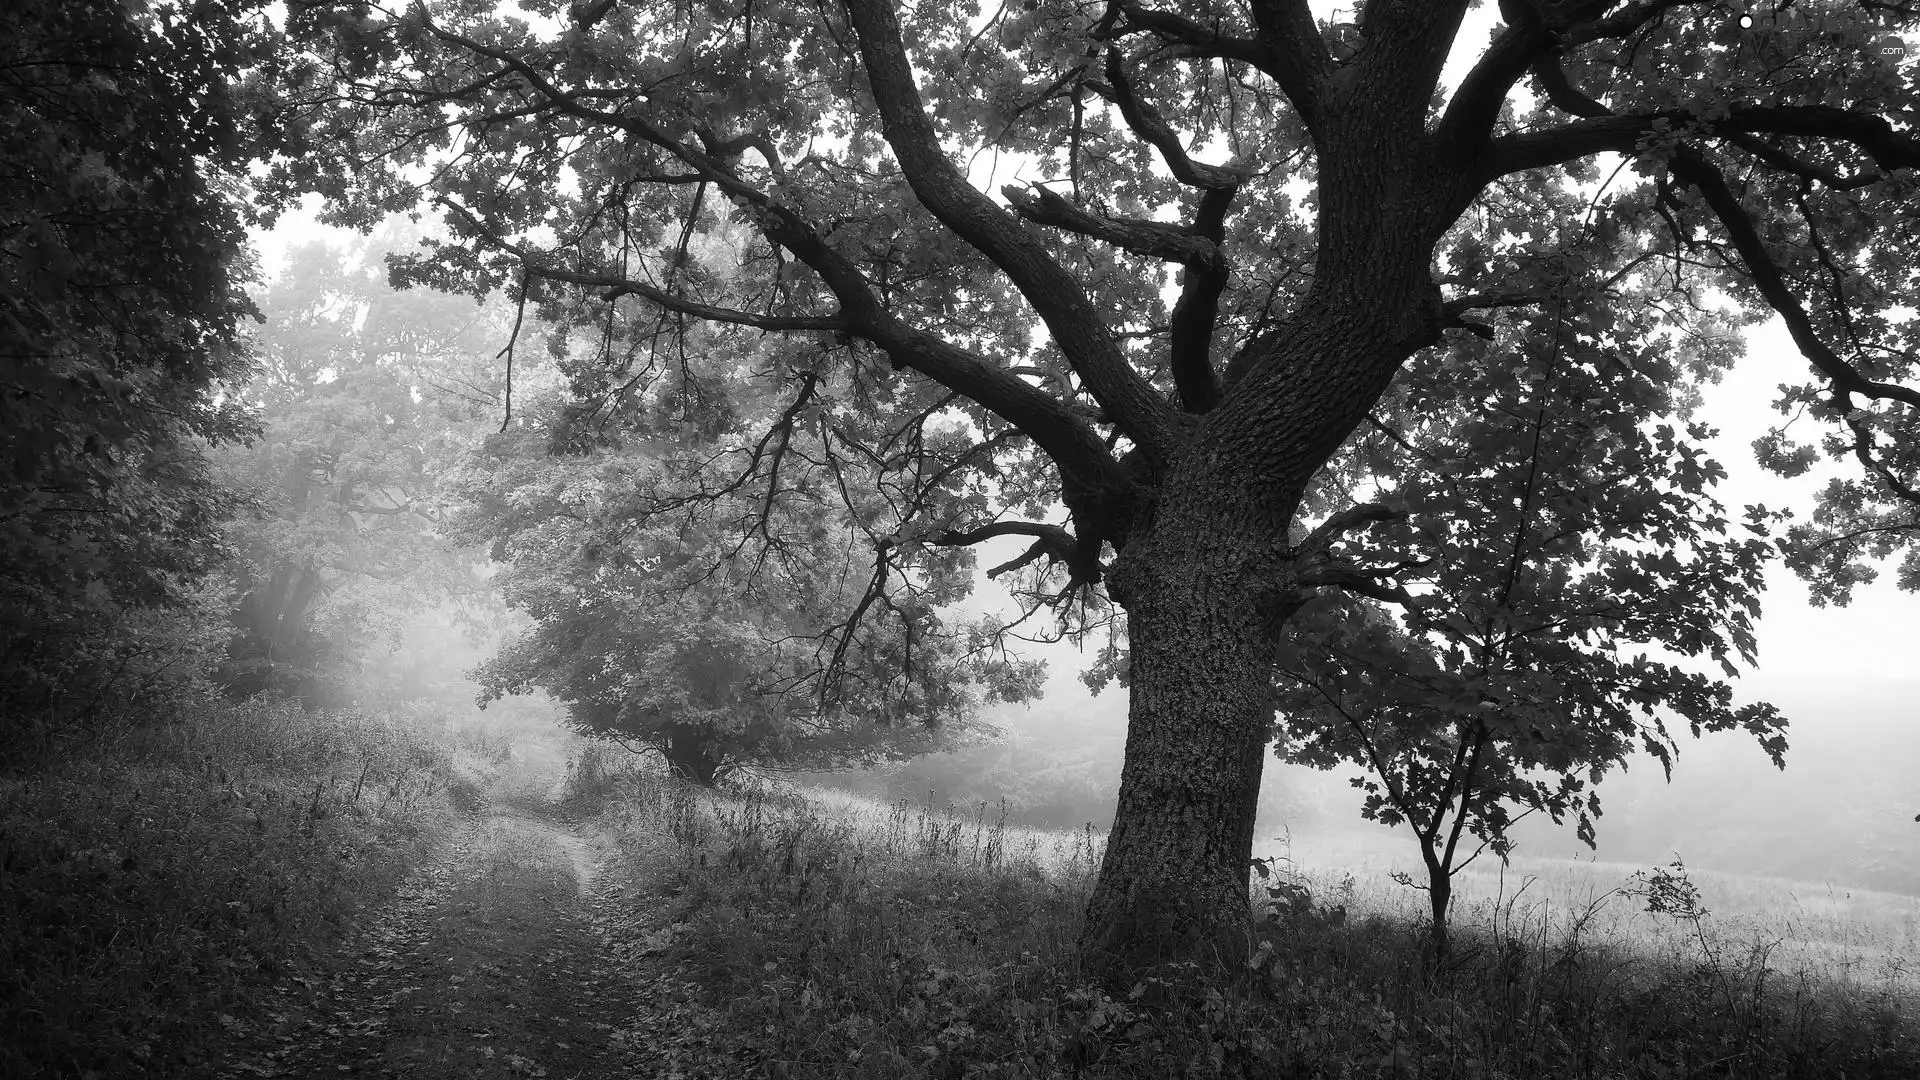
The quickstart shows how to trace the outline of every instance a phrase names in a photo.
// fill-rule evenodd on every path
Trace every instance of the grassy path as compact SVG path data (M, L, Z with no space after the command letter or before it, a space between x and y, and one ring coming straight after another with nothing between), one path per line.
M602 842L568 819L546 769L528 768L508 777L439 852L406 881L392 903L366 920L319 978L289 987L288 1002L230 1056L222 1076L317 1080L322 1077L473 1078L718 1077L749 1074L698 1036L712 1025L692 1001L694 991L645 944L660 929L644 885L602 873Z

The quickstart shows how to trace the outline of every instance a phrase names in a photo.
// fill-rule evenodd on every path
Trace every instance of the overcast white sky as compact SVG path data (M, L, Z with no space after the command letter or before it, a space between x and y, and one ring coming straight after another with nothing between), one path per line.
M1899 592L1893 585L1891 572L1858 591L1850 607L1818 609L1808 605L1806 587L1783 569L1771 573L1761 634L1761 670L1746 681L1747 688L1763 698L1770 687L1802 689L1835 679L1866 685L1885 683L1889 691L1920 682L1920 663L1914 645L1920 625L1920 595ZM1748 354L1721 385L1710 388L1701 417L1722 430L1714 454L1733 474L1722 488L1722 500L1732 507L1754 502L1805 512L1820 481L1812 477L1789 481L1764 473L1754 462L1749 443L1781 418L1770 406L1777 384L1800 379L1808 367L1776 318L1748 336Z

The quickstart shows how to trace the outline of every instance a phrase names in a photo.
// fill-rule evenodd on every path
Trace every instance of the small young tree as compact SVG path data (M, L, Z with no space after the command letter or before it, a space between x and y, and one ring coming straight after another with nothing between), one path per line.
M1590 324L1558 325L1551 312L1514 321L1447 363L1415 361L1380 410L1374 429L1340 460L1347 476L1377 487L1373 503L1335 513L1330 521L1358 523L1334 571L1376 581L1370 600L1333 592L1313 601L1280 665L1284 756L1315 766L1359 765L1365 818L1412 829L1425 867L1435 959L1446 955L1452 877L1486 850L1505 858L1514 821L1536 812L1577 822L1578 837L1592 846L1601 777L1642 749L1669 770L1677 747L1668 719L1675 716L1693 732L1745 729L1779 765L1785 750L1784 722L1770 704L1736 707L1727 680L1752 661L1770 514L1755 506L1736 524L1710 493L1723 472L1696 444L1711 433L1683 419L1691 400L1675 388L1710 378L1739 346L1729 333L1675 341L1655 330L1660 313L1628 294L1586 299L1622 337L1601 337ZM1699 658L1719 665L1711 675L1688 663Z

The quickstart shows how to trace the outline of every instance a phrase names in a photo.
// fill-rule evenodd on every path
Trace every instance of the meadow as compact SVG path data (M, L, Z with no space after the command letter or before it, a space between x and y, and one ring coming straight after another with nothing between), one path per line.
M697 791L590 747L573 762L573 795L618 852L612 864L637 880L667 878L672 931L652 943L688 970L771 1077L1611 1077L1901 1078L1920 1076L1913 975L1915 900L1689 871L1561 861L1478 865L1462 878L1453 954L1436 966L1426 951L1422 895L1391 881L1396 856L1380 845L1267 848L1256 949L1223 978L1192 967L1157 972L1128 987L1099 986L1080 974L1071 949L1102 843L1099 832L1016 829L1000 807L874 802L845 794L767 781L722 792Z
M1455 877L1454 924L1508 937L1529 933L1543 940L1577 935L1618 952L1653 959L1692 955L1709 964L1737 959L1741 965L1855 997L1881 998L1904 1009L1920 1005L1920 896L1756 875L1741 875L1670 864L1652 867L1609 861L1533 857L1517 852L1504 865L1488 854ZM1411 923L1425 917L1425 895L1393 879L1397 870L1424 881L1412 840L1379 830L1276 838L1256 847L1256 856L1282 859L1318 897L1341 897L1351 909ZM1682 882L1691 887L1692 905L1671 911L1649 911L1649 902L1672 903Z

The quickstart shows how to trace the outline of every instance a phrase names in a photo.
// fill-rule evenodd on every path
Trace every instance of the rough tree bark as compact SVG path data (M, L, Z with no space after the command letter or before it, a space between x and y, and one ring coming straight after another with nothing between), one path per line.
M1088 908L1082 959L1098 971L1139 972L1172 958L1228 964L1245 954L1248 866L1257 796L1271 723L1271 651L1259 607L1232 565L1238 553L1221 544L1182 560L1158 560L1135 571L1127 582L1131 690L1128 733L1118 806L1095 892Z
M1158 490L1163 493L1134 528L1107 581L1112 594L1127 610L1130 653L1129 729L1116 816L1080 943L1089 969L1124 982L1169 961L1232 965L1244 956L1250 928L1249 879L1254 817L1273 716L1274 651L1286 621L1305 600L1294 552L1285 545L1289 524L1314 473L1365 414L1407 355L1438 332L1437 306L1425 302L1433 289L1423 278L1375 264L1378 279L1364 293L1398 292L1399 302L1329 303L1293 322L1276 359L1250 372L1203 424Z
M231 672L227 679L227 691L235 697L244 697L275 688L307 695L306 675L316 661L316 646L307 619L309 610L324 590L324 581L317 569L282 560L265 581L256 581L237 606L234 617L241 631L229 650Z
M1179 453L1155 480L1151 502L1135 516L1107 584L1127 613L1131 654L1129 732L1116 819L1080 943L1085 962L1112 981L1123 982L1164 963L1194 960L1231 964L1246 954L1253 819L1273 712L1274 649L1286 621L1304 600L1296 552L1287 546L1288 528L1314 474L1360 422L1408 356L1440 339L1445 313L1430 268L1433 247L1467 201L1461 170L1439 169L1419 111L1366 83L1349 83L1351 97L1334 89L1319 101L1320 115L1343 121L1321 135L1320 235L1314 288L1287 324L1247 346L1226 368L1221 400L1200 418Z
M1449 912L1451 893L1451 874L1442 868L1430 864L1429 885L1430 915L1432 920L1430 932L1431 960L1436 966L1445 961L1450 950L1450 935Z

